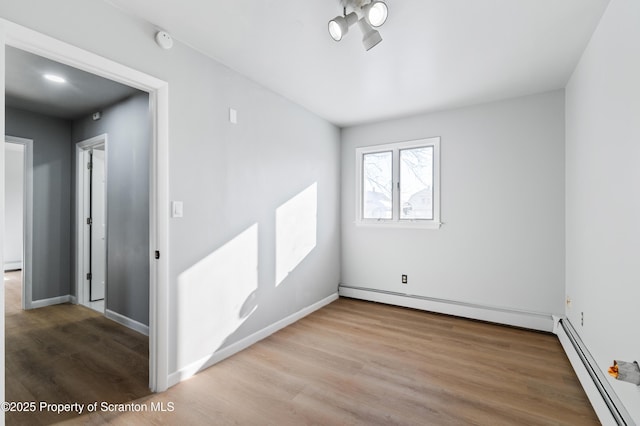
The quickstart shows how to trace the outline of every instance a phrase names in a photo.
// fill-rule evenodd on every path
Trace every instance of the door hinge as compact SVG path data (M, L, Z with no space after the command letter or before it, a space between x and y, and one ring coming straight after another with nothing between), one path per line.
M87 218L86 221L87 225L92 225L92 218Z
M92 273L88 273L87 272L86 277L87 280L91 280L92 278Z
M93 169L92 168L93 163L92 162L88 162L87 165L87 169L89 170Z
M155 259L159 259L160 257L160 251L156 250L155 253Z

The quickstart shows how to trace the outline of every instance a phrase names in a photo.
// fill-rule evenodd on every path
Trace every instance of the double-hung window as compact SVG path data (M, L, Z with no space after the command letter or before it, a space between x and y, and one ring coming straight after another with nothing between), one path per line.
M440 228L440 155L439 151L440 137L356 148L357 191L356 202L357 207L356 224L363 225L405 227Z

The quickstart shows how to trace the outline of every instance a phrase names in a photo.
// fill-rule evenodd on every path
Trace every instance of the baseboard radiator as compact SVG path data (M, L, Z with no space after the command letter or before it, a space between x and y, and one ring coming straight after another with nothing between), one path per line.
M557 333L564 348L600 420L604 424L615 424L625 426L635 426L636 424L618 397L603 373L568 319L563 317L559 322ZM571 346L567 348L567 341Z
M551 314L513 309L497 306L492 306L461 301L437 298L363 287L352 286L341 284L338 291L340 296L399 306L450 315L503 324L543 331L553 332L554 322Z

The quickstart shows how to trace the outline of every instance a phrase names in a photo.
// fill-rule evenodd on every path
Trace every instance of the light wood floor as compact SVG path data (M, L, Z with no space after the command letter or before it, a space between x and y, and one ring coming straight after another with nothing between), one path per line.
M152 404L163 403L167 410L173 403L174 412L102 413L80 417L71 422L77 424L133 424L298 425L468 425L594 425L599 423L556 337L551 335L378 304L346 299L341 299L279 332L163 393L138 399L135 403L150 410Z
M90 330L103 320L89 310L57 315L69 319L69 325L54 327L49 315L33 316L34 310L17 322L8 311L7 332L7 396L19 388L21 400L42 399L46 388L60 389L53 400L59 402L90 401L129 402L148 412L101 412L88 415L64 417L42 415L16 418L26 424L43 424L63 420L69 424L109 424L322 425L381 425L394 424L417 425L587 425L599 423L557 339L552 335L350 299L341 299L163 393L143 396L146 389L128 382L115 371L104 372L106 364L134 371L140 362L121 355L114 359L110 354L115 345L135 359L142 353L141 343L131 346L137 335L120 334L109 343ZM86 370L100 380L107 378L105 397L97 394L92 381L57 373L46 361L54 355L65 368ZM30 339L38 354L15 353L12 339L19 343ZM62 328L61 334L71 336L79 344L75 350L62 348L62 337L54 337L56 328ZM70 394L62 390L68 382L79 387L81 394ZM97 343L98 351L82 348ZM161 406L169 412L150 411ZM16 424L13 417L8 417L8 424ZM36 335L34 331L42 329L46 332ZM29 385L36 390L26 392Z
M148 338L108 319L93 310L78 305L66 304L25 311L21 311L21 284L20 272L12 272L4 275L10 279L5 281L5 336L6 360L5 373L6 381L5 392L7 401L44 401L54 403L78 402L85 403L96 401L124 402L150 395L148 387ZM78 416L72 413L64 415L42 412L37 414L6 412L6 425L29 425L50 424Z

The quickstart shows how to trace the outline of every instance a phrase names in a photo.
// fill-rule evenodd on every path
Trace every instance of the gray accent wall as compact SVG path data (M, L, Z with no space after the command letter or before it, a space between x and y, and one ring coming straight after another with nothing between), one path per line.
M640 362L640 263L638 259L640 240L640 197L637 192L640 185L640 27L640 2L633 0L612 0L573 74L566 88L566 228L567 251L566 295L572 302L566 306L566 314L616 393L636 423L640 425L640 387L614 379L606 373L613 360Z
M560 91L342 129L342 283L346 285L433 298L474 305L558 315L563 312L564 278L564 92ZM355 225L355 148L365 146L418 139L441 136L441 219L444 224L440 229L385 229ZM408 284L401 284L401 274L408 274Z
M69 295L71 286L71 177L72 165L69 144L71 136L71 125L68 121L12 108L5 108L6 135L33 139L33 243L32 296L34 301Z
M150 132L149 97L147 93L141 93L102 110L102 119L94 121L90 115L72 123L72 149L75 163L75 143L106 133L108 138L107 150L107 267L106 308L112 311L146 325L149 323L149 176L151 140Z

